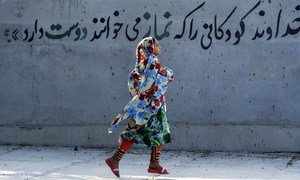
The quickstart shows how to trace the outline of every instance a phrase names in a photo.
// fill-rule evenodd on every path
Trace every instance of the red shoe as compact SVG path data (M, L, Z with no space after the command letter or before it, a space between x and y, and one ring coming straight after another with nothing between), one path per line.
M118 164L114 164L108 157L105 161L106 163L110 168L113 173L118 177L120 177L119 173Z
M160 166L153 168L152 169L149 165L148 172L151 173L165 174L169 174L169 173L165 168Z

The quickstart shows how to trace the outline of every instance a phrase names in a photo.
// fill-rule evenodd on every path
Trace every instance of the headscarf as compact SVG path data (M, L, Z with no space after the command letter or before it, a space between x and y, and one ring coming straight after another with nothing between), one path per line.
M137 92L139 88L139 86L144 79L144 71L148 61L147 61L149 56L155 56L154 52L155 42L157 42L157 40L153 37L147 37L140 41L136 47L136 58L135 69L129 74L128 79L128 86L131 97L133 97Z
M134 70L129 74L128 81L128 85L130 93L132 97L131 101L129 101L122 111L112 122L109 128L109 133L113 132L120 123L125 120L128 119L132 120L135 128L137 129L143 125L146 124L152 115L157 113L159 109L164 107L165 104L164 99L164 95L167 89L167 84L173 80L173 74L172 69L166 68L167 72L167 77L160 75L160 72L162 69L157 57L154 53L154 47L157 40L152 37L147 37L142 40L136 47L136 61Z
M153 37L148 37L144 38L140 43L139 42L136 48L136 57L137 63L138 63L142 62L146 60L148 56L154 53L155 42L157 42L157 40Z

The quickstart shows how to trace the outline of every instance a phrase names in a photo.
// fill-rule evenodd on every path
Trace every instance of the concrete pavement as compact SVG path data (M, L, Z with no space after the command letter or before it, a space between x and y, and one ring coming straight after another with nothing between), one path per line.
M163 150L161 157L161 165L167 168L170 173L169 175L148 174L147 168L150 157L150 149L140 149L133 147L123 157L120 163L120 169L121 179L284 179L295 180L300 179L300 154L296 153L243 153L221 152L199 152L177 151L171 151ZM112 155L115 149L101 148L85 148L41 146L0 146L0 179L91 179L117 179L106 165L104 161L106 157Z

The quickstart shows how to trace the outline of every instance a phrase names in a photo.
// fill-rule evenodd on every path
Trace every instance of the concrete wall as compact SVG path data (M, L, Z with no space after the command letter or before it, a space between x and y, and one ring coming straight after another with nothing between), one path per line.
M169 88L167 96L168 110L168 118L171 128L173 143L165 145L166 149L247 151L300 151L300 45L299 30L300 4L298 0L282 1L265 0L241 1L221 1L217 0L203 1L144 1L134 0L130 1L116 0L111 1L83 0L0 0L0 144L32 144L104 147L116 147L118 135L126 126L120 126L115 134L107 134L107 128L113 119L130 99L127 87L127 75L133 68L135 61L135 46L144 36L149 34L158 38L162 48L161 63L174 70L175 80Z

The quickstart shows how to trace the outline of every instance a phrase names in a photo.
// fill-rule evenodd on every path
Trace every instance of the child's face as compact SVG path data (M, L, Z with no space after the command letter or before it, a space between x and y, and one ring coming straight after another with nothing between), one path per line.
M159 55L161 54L161 47L159 46L157 41L156 40L154 47L154 54Z

